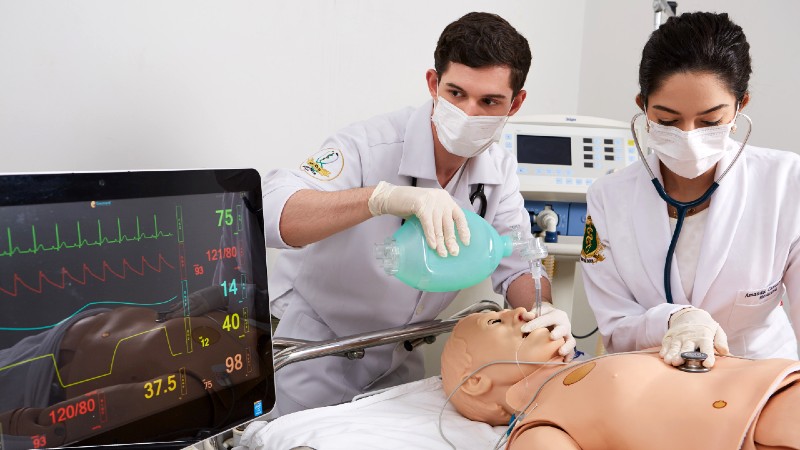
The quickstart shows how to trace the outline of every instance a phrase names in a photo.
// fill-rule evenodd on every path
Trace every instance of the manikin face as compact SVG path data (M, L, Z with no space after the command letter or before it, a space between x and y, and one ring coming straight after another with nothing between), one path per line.
M559 347L565 343L563 339L551 340L549 330L544 328L538 329L528 334L522 334L521 327L526 321L522 319L523 307L512 310L474 314L462 320L454 331L452 336L464 339L467 343L467 348L472 360L472 368L474 369L486 363L498 360L540 362L563 359L558 353ZM485 370L497 382L503 381L513 384L534 371L541 366L508 364L490 366Z
M680 72L666 78L660 88L649 95L646 113L650 121L664 125L676 127L684 131L730 123L736 112L737 104L735 96L725 84L714 74L702 72ZM747 103L750 98L746 95L740 106L740 111ZM637 105L644 107L642 97L637 97Z
M437 95L444 98L470 116L496 116L513 115L520 107L526 95L525 90L520 91L512 100L513 91L510 85L511 68L504 66L494 66L478 68L474 68L458 63L450 63L447 69L441 76L441 81L435 70L429 69L426 75L429 91L433 99L437 102Z
M545 362L560 363L562 359L557 350L565 343L563 339L551 340L549 330L543 328L524 335L520 328L526 321L522 318L525 308L518 308L514 310L473 314L461 320L454 329L442 355L442 379L445 392L461 391L450 400L460 413L469 418L497 425L507 423L514 410L507 402L506 395L511 387L529 375L540 370L546 366L521 364L517 362ZM510 361L510 363L493 364L481 369L476 373L472 373L485 364L496 361Z

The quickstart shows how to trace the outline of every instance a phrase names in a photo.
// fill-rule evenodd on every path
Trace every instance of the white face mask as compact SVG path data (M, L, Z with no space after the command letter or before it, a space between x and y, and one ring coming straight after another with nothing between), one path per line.
M731 123L715 126L700 128L685 132L676 127L662 125L648 120L649 130L648 147L655 152L660 160L669 170L682 177L690 179L696 178L710 169L721 159L729 148L728 139L738 113L738 108Z
M438 101L434 109L431 119L436 129L439 140L447 151L455 155L468 158L476 156L490 147L492 143L499 141L503 127L509 116L470 116L457 107L441 97L438 97Z

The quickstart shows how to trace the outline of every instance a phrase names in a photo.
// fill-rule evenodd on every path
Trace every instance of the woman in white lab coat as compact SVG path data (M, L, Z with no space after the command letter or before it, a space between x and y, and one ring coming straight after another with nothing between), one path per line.
M608 351L620 352L664 345L661 354L667 364L683 364L681 353L698 349L709 355L704 364L707 368L714 365L714 351L756 358L777 357L797 358L797 338L800 321L800 215L800 155L745 145L752 124L741 112L749 102L748 82L751 71L749 47L742 29L724 14L686 13L670 19L652 34L643 51L639 74L640 92L635 101L644 112L647 131L639 138L652 152L642 162L600 179L589 189L587 219L581 257L587 294ZM738 126L738 136L746 135L740 143L728 136ZM787 311L780 306L793 299Z

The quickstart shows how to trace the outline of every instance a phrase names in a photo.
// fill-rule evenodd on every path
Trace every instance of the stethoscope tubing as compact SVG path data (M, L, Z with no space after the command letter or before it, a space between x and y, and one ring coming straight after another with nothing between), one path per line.
M665 202L676 209L677 221L670 243L665 261L664 272L664 289L667 303L674 304L671 289L671 266L678 239L688 210L700 205L709 199L717 189L721 181L728 173L739 158L749 139L752 129L752 122L748 115L741 113L737 114L746 118L749 124L747 134L735 156L729 165L702 195L693 201L683 202L676 200L667 194L663 186L651 169L642 151L635 128L635 122L640 116L644 116L645 112L639 112L631 119L631 132L641 161L647 171L658 194Z

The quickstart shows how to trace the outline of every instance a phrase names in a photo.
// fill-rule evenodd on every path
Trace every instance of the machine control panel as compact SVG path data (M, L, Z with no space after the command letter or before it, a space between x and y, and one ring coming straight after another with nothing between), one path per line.
M500 146L516 154L522 191L536 191L585 193L587 189L598 177L623 168L639 159L629 126L626 122L580 116L525 116L510 118L503 131Z

